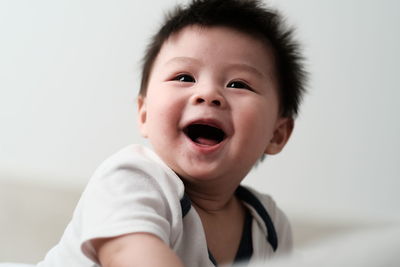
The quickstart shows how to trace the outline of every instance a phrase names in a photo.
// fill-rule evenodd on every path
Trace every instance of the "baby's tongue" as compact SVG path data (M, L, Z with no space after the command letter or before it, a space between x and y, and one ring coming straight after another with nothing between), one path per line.
M212 146L218 144L218 142L216 140L204 138L205 137L199 137L197 138L196 138L195 142L200 144L203 145Z

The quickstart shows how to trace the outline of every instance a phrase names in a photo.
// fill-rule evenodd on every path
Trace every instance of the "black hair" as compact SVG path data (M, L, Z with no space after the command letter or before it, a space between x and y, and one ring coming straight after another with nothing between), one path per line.
M206 27L219 26L226 26L265 41L272 47L276 60L276 72L278 76L278 88L280 112L283 117L295 117L298 113L300 103L305 90L306 73L304 67L299 45L293 38L293 28L287 27L281 14L276 10L265 7L259 0L192 0L187 6L178 6L166 16L166 20L160 29L153 37L147 48L146 52L143 58L143 62L141 87L138 95L145 96L146 94L148 82L154 62L163 44L170 36L191 25L197 25Z

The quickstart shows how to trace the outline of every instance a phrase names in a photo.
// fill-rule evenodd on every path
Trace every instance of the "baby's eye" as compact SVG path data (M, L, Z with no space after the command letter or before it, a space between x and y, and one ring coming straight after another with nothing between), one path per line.
M195 80L191 75L185 74L181 74L177 76L172 80L175 80L181 82L191 82L191 83L195 82Z
M252 92L252 88L248 85L245 83L241 81L233 81L228 83L227 87L231 88L235 88L251 90Z

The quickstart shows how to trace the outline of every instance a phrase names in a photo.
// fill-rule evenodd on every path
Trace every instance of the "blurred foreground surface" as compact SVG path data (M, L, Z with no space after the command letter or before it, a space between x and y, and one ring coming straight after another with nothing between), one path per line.
M270 262L268 266L360 266L382 266L387 267L400 266L400 221L393 219L383 218L348 220L341 218L320 220L322 218L310 218L299 216L291 216L292 223L295 239L295 254L289 258ZM0 190L0 262L3 262L0 266L15 266L10 264L5 265L4 262L26 263L33 264L41 260L49 249L57 243L72 214L74 208L79 199L81 189L69 190L53 187L46 187L29 184L7 183L1 181Z

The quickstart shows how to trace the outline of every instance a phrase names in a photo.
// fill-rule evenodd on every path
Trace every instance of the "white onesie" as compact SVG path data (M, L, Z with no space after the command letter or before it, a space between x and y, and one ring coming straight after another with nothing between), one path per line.
M152 151L140 145L130 145L109 158L98 168L89 182L59 243L49 251L44 260L36 266L43 267L61 267L98 266L98 260L91 241L97 238L113 237L129 233L142 232L152 233L157 236L176 252L186 266L199 267L215 266L215 261L209 252L200 218L194 208L191 208L190 200L184 192L184 185L178 176ZM269 196L258 193L240 185L236 193L246 206L251 214L251 232L250 237L252 248L252 255L249 263L265 260L275 255L290 252L292 245L292 240L290 227L286 217Z

